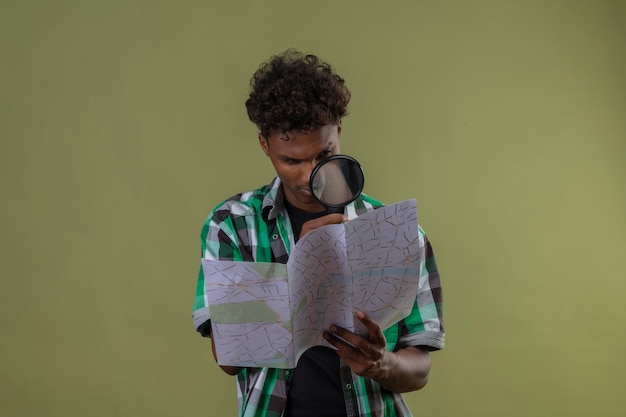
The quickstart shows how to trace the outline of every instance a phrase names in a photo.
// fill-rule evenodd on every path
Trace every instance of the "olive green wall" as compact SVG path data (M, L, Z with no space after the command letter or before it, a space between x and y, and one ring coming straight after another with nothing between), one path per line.
M250 76L262 60L291 46L320 55L335 65L353 92L350 115L344 120L343 151L359 158L366 172L366 192L388 203L417 197L421 223L433 241L445 287L447 349L434 354L430 384L422 391L405 395L416 416L624 416L623 390L626 385L626 310L624 306L626 259L626 1L316 1L1 1L0 6L0 416L199 416L236 415L235 382L216 368L207 342L194 333L190 317L199 259L199 231L211 207L230 195L268 182L274 171L257 146L255 129L247 119L243 105Z

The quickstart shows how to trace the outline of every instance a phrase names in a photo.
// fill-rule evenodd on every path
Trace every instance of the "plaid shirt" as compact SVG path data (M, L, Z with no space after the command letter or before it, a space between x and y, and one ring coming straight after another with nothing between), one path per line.
M234 196L217 206L208 218L201 232L202 256L207 259L286 263L291 249L295 242L287 212L282 203L283 199L280 182L277 177L272 183L259 189ZM409 346L425 346L432 350L443 349L444 336L440 279L431 246L423 230L419 228L421 259L418 295L411 314L385 331L388 350L396 350ZM239 417L280 417L285 407L292 370L271 368L245 368L237 374ZM412 416L400 394L387 391L374 381L354 374L348 366L341 363L340 374L348 417L357 416ZM210 316L208 305L204 296L204 275L200 266L193 316L194 327L208 337ZM346 208L345 214L351 219L361 214L382 206L379 202L363 194Z

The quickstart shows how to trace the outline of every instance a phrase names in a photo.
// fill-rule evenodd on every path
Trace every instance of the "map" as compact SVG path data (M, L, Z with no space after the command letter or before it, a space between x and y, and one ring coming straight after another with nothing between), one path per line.
M367 334L365 329L355 316L356 311L364 311L385 330L409 314L417 296L420 261L416 201L408 200L369 212L342 224L323 226L303 236L293 248L287 264L202 260L205 279L205 295L209 304L214 341L219 365L253 367L294 368L300 355L312 346L327 345L321 333L334 324L360 334Z

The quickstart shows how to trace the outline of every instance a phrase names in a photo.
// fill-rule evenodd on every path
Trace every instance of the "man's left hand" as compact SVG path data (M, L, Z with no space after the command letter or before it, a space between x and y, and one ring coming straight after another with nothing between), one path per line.
M361 336L350 331L344 328L332 325L329 330L323 334L324 338L335 347L340 358L358 375L374 379L384 378L384 373L390 369L384 369L383 364L390 366L385 357L389 353L386 349L386 340L380 326L372 320L364 313L360 311L356 313L357 318L362 322L367 329L369 334L366 336Z
M431 363L429 352L421 348L411 346L392 352L386 350L386 341L381 327L362 312L357 312L356 316L368 330L368 335L361 336L344 328L332 325L329 330L323 333L323 337L337 349L337 354L352 370L356 374L374 380L386 389L396 392L405 392L418 390L425 386L428 380Z

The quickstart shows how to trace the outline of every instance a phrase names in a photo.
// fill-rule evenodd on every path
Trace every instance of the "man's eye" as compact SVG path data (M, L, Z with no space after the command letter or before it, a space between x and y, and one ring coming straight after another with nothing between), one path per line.
M323 159L324 158L330 155L333 152L329 149L324 150L320 155Z

